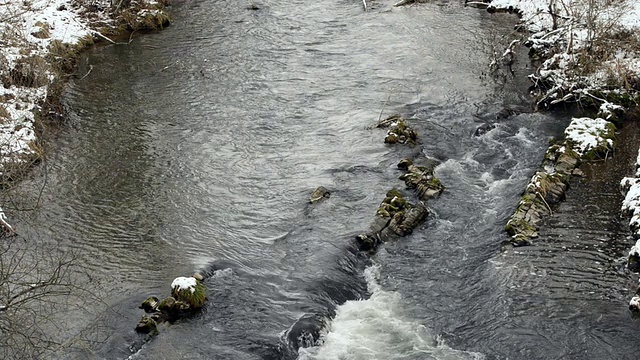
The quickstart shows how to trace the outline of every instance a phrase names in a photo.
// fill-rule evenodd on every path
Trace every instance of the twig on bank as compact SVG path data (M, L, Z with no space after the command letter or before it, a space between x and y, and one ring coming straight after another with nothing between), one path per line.
M383 108L382 106L379 116L378 121L378 124L381 120L382 115L387 104L390 99L391 95L391 93L390 92L387 98L383 104Z
M91 31L92 33L105 40L113 44L115 44L117 43L106 36L97 31Z
M550 213L550 215L554 215L553 214L552 210L550 206L544 198L540 193L541 192L536 191L536 195L540 197L540 198L544 203L547 207Z
M413 3L417 0L401 0L399 1L392 6L396 7L401 6Z
M128 44L131 44L132 40L133 42L133 37L134 33L138 30L135 30L131 32L129 39Z
M15 230L14 229L6 220L7 218L3 210L0 207L0 224L7 230L8 230L9 235L11 235L15 234Z
M79 79L79 81L84 79L90 74L93 69L93 65L89 65L90 67L88 71L83 77Z

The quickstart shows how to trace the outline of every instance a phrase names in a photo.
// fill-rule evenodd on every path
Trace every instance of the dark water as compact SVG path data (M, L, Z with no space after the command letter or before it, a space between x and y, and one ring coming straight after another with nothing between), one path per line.
M630 155L615 170L609 162L596 165L595 177L574 183L567 202L560 206L534 246L501 252L502 228L539 162L550 137L560 135L569 115L524 114L498 121L496 128L478 138L472 134L484 120L495 122L495 114L506 105L526 108L526 63L518 66L518 76L485 76L492 40L510 31L512 18L492 17L453 0L394 9L388 1L370 2L371 10L363 14L360 1L264 1L257 12L246 9L248 2L202 0L182 2L174 8L175 24L161 33L138 38L130 44L99 48L89 54L65 97L69 124L58 134L50 156L33 179L15 191L17 196L45 183L40 211L16 220L22 237L34 243L45 242L78 253L93 279L86 285L102 298L72 320L61 336L79 344L66 352L71 358L138 359L404 359L632 358L638 349L633 340L640 327L625 310L633 280L619 268L629 241L618 215L617 179L629 170ZM395 163L409 155L434 157L442 162L435 172L448 189L429 205L435 214L413 236L385 246L371 261L353 250L353 236L366 230L385 191L401 185ZM160 335L147 343L132 330L142 313L136 306L149 295L168 296L171 279L203 269L218 270L207 280L209 301L204 313L160 329ZM383 145L384 131L369 128L380 118L397 111L409 117L422 139L416 147L392 147ZM297 331L322 328L324 344L297 352ZM329 200L313 206L306 203L311 190L321 185L334 192Z

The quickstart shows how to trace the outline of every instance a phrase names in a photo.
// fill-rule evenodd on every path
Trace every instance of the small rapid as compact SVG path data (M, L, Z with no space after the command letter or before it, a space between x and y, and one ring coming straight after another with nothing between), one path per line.
M452 349L445 344L439 336L433 334L426 326L411 319L403 318L403 300L399 293L385 290L379 285L380 267L373 264L364 271L370 296L366 299L348 301L337 308L335 317L323 331L320 340L321 345L300 349L299 360L319 360L342 359L346 360L417 359L439 359L443 360L484 359L481 354L464 352Z

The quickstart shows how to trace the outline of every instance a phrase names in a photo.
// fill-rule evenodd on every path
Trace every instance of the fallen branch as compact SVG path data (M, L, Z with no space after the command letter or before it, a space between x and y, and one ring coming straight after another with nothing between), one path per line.
M0 224L8 231L8 235L13 235L15 234L15 230L14 229L6 220L7 218L3 210L0 207Z
M396 7L410 4L415 2L417 0L402 0L392 5Z
M488 7L489 5L489 3L473 1L469 2L465 2L465 6L469 5L482 6Z
M93 69L93 65L89 65L90 67L90 68L86 74L81 78L80 77L79 81L84 79L90 74Z

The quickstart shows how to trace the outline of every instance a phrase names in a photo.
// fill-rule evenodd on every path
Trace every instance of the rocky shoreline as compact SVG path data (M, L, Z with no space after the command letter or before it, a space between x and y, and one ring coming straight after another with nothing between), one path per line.
M598 115L594 117L573 118L565 133L564 140L549 147L538 172L531 179L515 212L508 222L505 228L510 237L509 243L514 246L528 245L537 235L537 230L553 210L552 206L564 198L571 176L581 176L580 163L610 158L614 154L616 126L623 126L628 114L637 110L640 97L640 37L636 34L640 26L640 4L633 1L610 2L573 0L569 1L539 0L491 0L477 3L486 5L487 11L515 13L520 17L519 29L526 31L523 39L511 42L502 55L494 63L510 64L513 59L513 46L521 43L529 48L529 56L539 67L530 77L536 98L536 108L551 108L561 103L573 103ZM622 179L620 187L626 197L622 205L622 215L630 217L630 230L636 241L640 235L640 154L636 166L635 176ZM640 272L640 239L629 251L627 267L631 272ZM640 287L628 305L633 312L640 312Z

